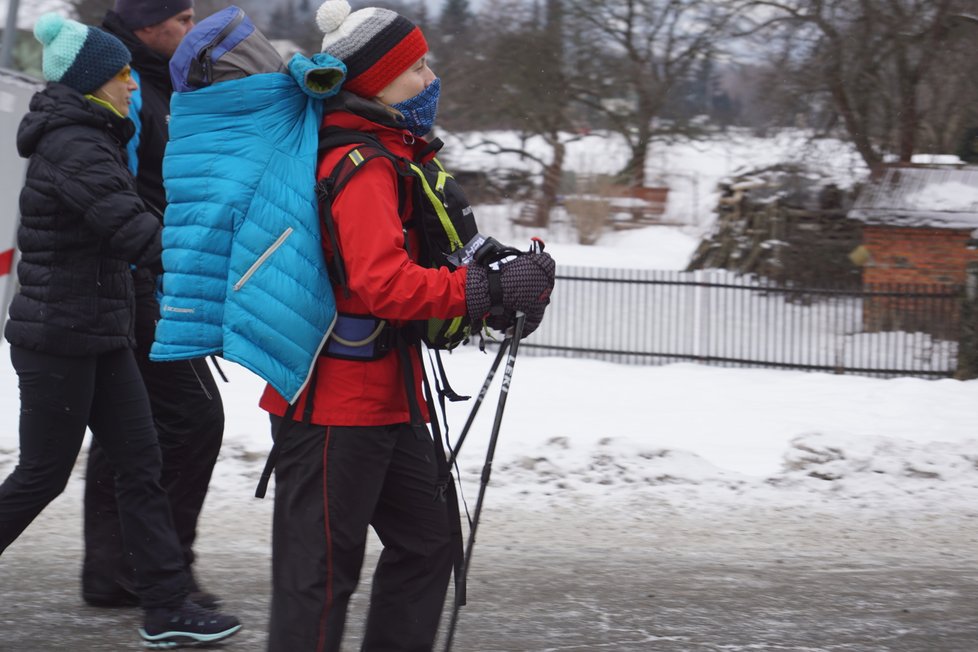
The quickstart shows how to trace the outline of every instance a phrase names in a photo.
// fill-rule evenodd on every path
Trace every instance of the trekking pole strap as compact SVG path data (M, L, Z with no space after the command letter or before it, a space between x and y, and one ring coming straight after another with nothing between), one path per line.
M423 390L431 419L432 433L428 433L417 399L409 351L412 345L407 342L402 331L398 331L396 342L408 402L412 428L420 435L421 431L431 438L437 470L437 482L434 500L444 501L448 512L450 532L452 543L456 601L460 599L465 605L466 597L465 581L463 572L464 560L464 550L461 527L461 519L454 482L444 449L441 444L440 432L429 384L420 353L420 343L413 344L421 366Z
M225 383L229 383L229 381L223 370L219 364L216 355L211 355L209 359L217 372L222 379Z
M273 436L273 443L267 458L258 484L255 493L255 497L261 499L265 497L268 485L281 449L280 446L282 434L285 424L292 419L295 412L297 403L293 403L288 406Z

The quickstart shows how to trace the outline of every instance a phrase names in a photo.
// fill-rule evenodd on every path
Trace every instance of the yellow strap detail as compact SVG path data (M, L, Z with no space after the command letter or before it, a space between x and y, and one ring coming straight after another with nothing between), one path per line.
M409 165L421 182L422 187L430 202L435 209L439 219L448 237L450 246L450 251L454 251L460 249L464 246L448 215L443 202L431 188L426 177L420 167L412 163Z
M364 156L360 153L358 149L355 149L349 152L348 156L355 166L359 166L364 160Z

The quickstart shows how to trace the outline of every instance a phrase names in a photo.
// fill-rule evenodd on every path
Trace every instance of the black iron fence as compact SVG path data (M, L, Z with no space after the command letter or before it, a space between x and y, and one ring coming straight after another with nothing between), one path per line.
M956 373L963 292L961 287L941 285L885 285L811 288L786 285L718 270L688 272L560 267L551 307L541 327L520 348L538 354L588 357L635 364L657 364L687 360L725 366L775 367L881 376L949 377Z

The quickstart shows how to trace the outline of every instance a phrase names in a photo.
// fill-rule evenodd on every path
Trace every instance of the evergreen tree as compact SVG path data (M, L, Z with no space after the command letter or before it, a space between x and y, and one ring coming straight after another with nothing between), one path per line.
M439 24L440 39L444 42L463 41L468 33L472 16L468 0L445 0L440 17Z

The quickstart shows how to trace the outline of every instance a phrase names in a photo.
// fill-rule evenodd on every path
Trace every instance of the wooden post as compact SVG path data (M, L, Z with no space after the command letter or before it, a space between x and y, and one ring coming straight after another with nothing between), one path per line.
M972 262L967 265L964 295L961 310L961 328L959 340L957 371L954 377L960 380L969 380L978 378L978 262Z

